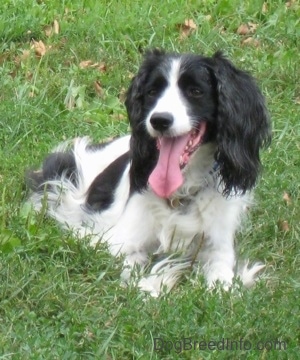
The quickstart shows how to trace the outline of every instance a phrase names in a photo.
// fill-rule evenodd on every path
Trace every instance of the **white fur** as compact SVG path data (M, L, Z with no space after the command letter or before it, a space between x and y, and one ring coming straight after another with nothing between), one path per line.
M249 195L224 198L220 192L219 185L209 165L212 163L214 146L210 144L204 145L198 150L191 161L197 162L198 168L191 163L185 174L187 180L182 188L173 196L174 200L184 201L173 209L170 202L158 197L149 189L141 194L136 193L129 197L129 165L125 170L115 194L116 200L109 209L99 213L85 211L85 203L86 191L96 175L119 155L128 151L128 136L112 143L104 148L93 151L87 148L88 142L86 138L75 140L74 153L79 173L79 185L75 187L70 181L63 177L61 181L49 181L48 186L48 213L65 227L71 228L80 237L90 235L92 246L99 241L106 241L113 256L125 255L124 271L122 277L124 281L128 281L133 267L138 264L143 269L148 263L150 254L168 254L165 258L153 266L151 273L140 280L139 285L141 289L149 292L157 297L162 289L170 290L184 271L192 265L201 266L209 287L213 287L218 280L227 288L232 284L234 274L235 260L233 245L234 235L240 223L240 219L249 200ZM240 275L247 285L253 282L255 275L262 267L257 263L252 269L245 266ZM31 201L36 209L41 208L43 193L33 193ZM175 253L179 254L177 258L167 256Z
M187 112L187 107L183 100L180 90L177 85L178 80L179 76L180 66L180 59L176 59L170 64L171 68L168 78L168 85L156 104L153 108L149 113L146 119L146 123L147 129L150 134L155 137L160 135L152 126L150 122L151 117L154 113L167 112L171 113L174 118L174 122L172 126L169 130L169 136L179 136L188 132L191 130L191 125L190 118Z
M75 140L73 151L77 168L78 180L76 186L64 176L59 180L48 181L46 193L34 193L30 199L36 209L41 209L43 197L47 195L48 213L65 227L71 228L80 237L90 235L92 245L105 240L113 256L123 255L125 259L122 277L125 282L129 281L132 270L137 264L143 272L151 255L159 255L164 258L154 265L149 274L140 279L138 286L143 290L150 292L154 296L158 296L163 288L169 291L184 271L195 266L202 269L208 285L211 289L219 281L226 289L232 285L236 263L234 248L234 236L240 225L241 219L249 202L249 194L224 197L222 184L213 168L216 146L213 142L202 145L192 156L184 171L184 183L170 199L166 200L158 197L148 187L142 193L134 192L129 195L130 185L129 173L130 164L125 168L114 195L114 201L109 208L100 212L92 212L85 207L87 192L95 177L117 158L129 150L130 136L125 136L101 148L91 150L88 146L89 140L85 138ZM153 113L166 112L172 115L174 121L167 136L179 136L192 130L193 125L188 113L188 104L183 99L178 86L180 67L180 59L173 59L167 77L169 83L144 120L148 133L154 137L158 136L156 130L151 126L150 119ZM238 274L246 286L251 285L254 281L256 272L262 269L262 265L256 264L250 270L247 264Z

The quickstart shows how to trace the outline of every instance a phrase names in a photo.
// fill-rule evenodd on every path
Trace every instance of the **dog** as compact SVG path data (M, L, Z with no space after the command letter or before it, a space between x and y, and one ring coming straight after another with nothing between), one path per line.
M138 268L141 275L137 281L138 287L156 297L163 291L169 291L187 269L196 268L203 272L208 288L213 288L219 283L227 290L233 283L237 264L234 248L234 237L246 209L251 202L251 192L257 181L261 170L260 149L270 144L270 120L263 96L252 76L234 66L221 52L217 52L211 57L193 54L169 53L156 49L146 53L137 74L132 80L127 93L125 103L131 129L130 135L95 145L87 138L79 138L70 143L63 143L45 159L41 170L28 172L27 181L33 191L29 200L38 211L45 202L48 214L67 228L71 228L78 237L90 236L92 246L101 241L107 243L112 256L124 256L123 282L128 282L132 278L133 270ZM255 263L252 267L244 266L238 274L246 286L255 282L257 272L263 268L263 264ZM151 261L151 257L157 260L148 271Z

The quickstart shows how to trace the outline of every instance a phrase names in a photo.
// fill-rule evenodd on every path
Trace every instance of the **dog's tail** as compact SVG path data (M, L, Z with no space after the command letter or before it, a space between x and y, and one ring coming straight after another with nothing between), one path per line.
M256 282L259 278L259 272L265 268L265 265L261 263L253 263L255 264L249 266L249 260L237 264L236 269L236 276L240 279L242 283L245 287L249 288L255 285Z
M85 207L86 193L90 185L96 176L98 171L97 165L91 167L91 163L96 152L89 151L90 144L89 139L85 137L76 139L71 142L66 142L55 148L51 154L47 156L42 165L41 169L36 171L32 170L27 171L26 176L26 182L32 193L28 201L35 211L39 211L44 207L47 214L55 219L65 228L71 228L82 237L93 232L87 230L90 219L89 213Z

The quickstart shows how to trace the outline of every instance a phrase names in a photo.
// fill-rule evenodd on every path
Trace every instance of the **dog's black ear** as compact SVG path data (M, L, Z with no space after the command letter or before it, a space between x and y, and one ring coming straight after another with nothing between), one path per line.
M213 57L213 71L217 81L218 105L218 121L217 142L218 148L216 156L224 186L224 194L229 195L232 191L240 193L244 193L255 185L260 169L260 157L259 152L260 148L268 144L271 140L269 115L265 105L264 98L253 78L247 73L238 69L218 51Z
M136 76L132 80L126 95L125 104L127 111L129 119L130 124L133 129L133 131L136 124L142 121L144 108L143 106L144 100L144 89L147 79L155 68L160 62L165 53L161 50L157 49L153 49L145 52L143 61Z
M145 126L145 122L146 110L144 105L145 89L148 77L160 62L165 52L155 49L145 53L143 62L136 76L133 78L128 90L125 103L132 132L130 147L131 166L130 171L131 192L134 191L141 191L147 186L148 178L157 161L158 153L155 140L147 133Z

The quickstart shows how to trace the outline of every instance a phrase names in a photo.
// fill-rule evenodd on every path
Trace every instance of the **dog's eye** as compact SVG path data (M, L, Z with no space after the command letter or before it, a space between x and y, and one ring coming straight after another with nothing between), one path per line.
M153 97L157 95L158 91L158 90L154 88L150 88L152 89L148 90L148 96Z
M203 92L200 88L196 87L191 87L187 89L187 94L189 97L198 98L202 97L203 96Z

